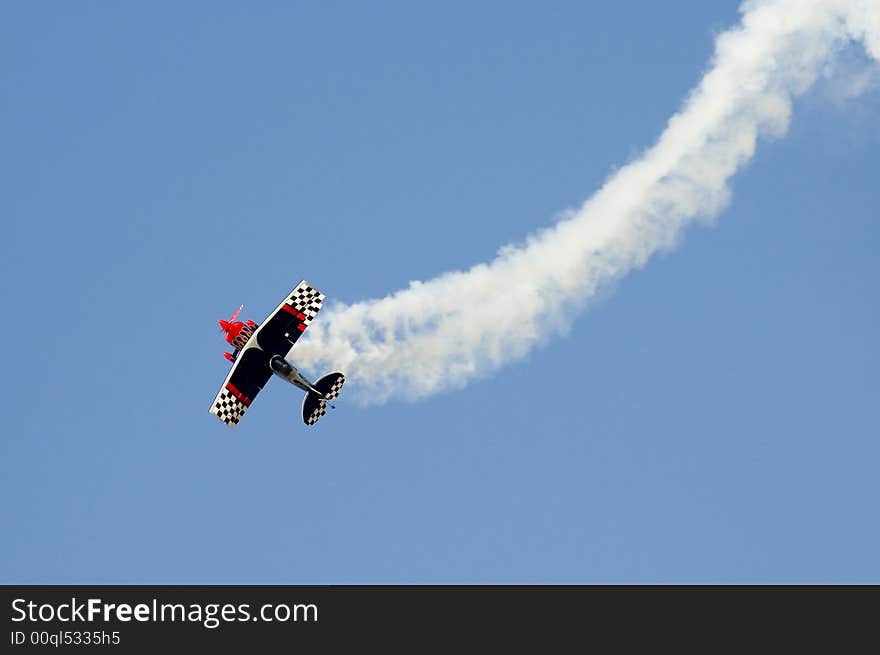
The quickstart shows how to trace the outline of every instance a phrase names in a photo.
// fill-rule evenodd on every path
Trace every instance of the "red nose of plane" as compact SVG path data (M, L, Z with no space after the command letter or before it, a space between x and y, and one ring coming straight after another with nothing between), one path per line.
M228 332L230 327L230 323L228 321L224 320L219 320L218 323L220 327L224 332Z

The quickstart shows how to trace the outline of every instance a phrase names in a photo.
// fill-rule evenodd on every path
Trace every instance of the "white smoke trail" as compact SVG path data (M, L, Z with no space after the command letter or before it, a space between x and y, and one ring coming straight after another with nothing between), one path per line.
M393 395L414 398L466 383L522 356L542 340L565 329L577 311L603 285L644 264L653 253L673 246L682 228L697 218L714 216L726 205L729 195L727 180L753 156L758 136L781 136L788 128L792 98L808 89L834 52L852 41L861 42L872 57L880 62L880 0L747 0L741 7L741 24L718 36L712 66L686 101L683 109L671 119L656 144L635 161L617 171L594 196L560 222L528 238L523 245L503 247L494 261L463 271L449 272L426 282L412 282L409 287L384 298L328 308L292 356L309 369L339 368L360 386L362 400L379 402Z

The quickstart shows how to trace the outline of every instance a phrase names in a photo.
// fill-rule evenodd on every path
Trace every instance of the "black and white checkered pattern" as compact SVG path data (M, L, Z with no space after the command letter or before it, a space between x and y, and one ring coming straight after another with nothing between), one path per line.
M311 414L305 421L306 424L310 426L317 422L326 412L326 403L322 400L321 400Z
M303 322L307 327L321 308L325 295L310 285L306 281L302 281L296 288L286 303L305 316Z
M220 392L209 412L214 414L222 421L231 427L237 424L247 409L246 405L227 389L224 387Z
M329 390L325 395L328 400L333 400L339 396L342 387L345 381L344 376L340 374Z

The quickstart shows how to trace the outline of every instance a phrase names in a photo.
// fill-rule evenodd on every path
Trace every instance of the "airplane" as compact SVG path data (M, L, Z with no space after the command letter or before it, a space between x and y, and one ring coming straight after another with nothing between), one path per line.
M232 353L224 352L224 356L232 363L232 367L208 411L231 428L237 425L255 397L274 374L306 392L302 406L302 419L307 426L314 425L326 412L327 406L334 407L331 403L338 397L345 380L343 373L337 371L326 375L312 383L287 360L290 351L321 308L325 295L303 280L260 325L251 320L237 321L243 304L228 319L218 321L228 343L235 347Z

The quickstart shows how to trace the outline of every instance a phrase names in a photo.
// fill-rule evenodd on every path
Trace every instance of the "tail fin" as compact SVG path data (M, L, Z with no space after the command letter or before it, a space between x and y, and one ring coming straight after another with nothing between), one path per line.
M326 413L327 402L316 394L312 392L307 392L302 404L302 414L303 420L306 425L312 425ZM323 376L313 386L326 397L326 400L331 401L338 397L345 380L344 375L340 372L336 372Z

